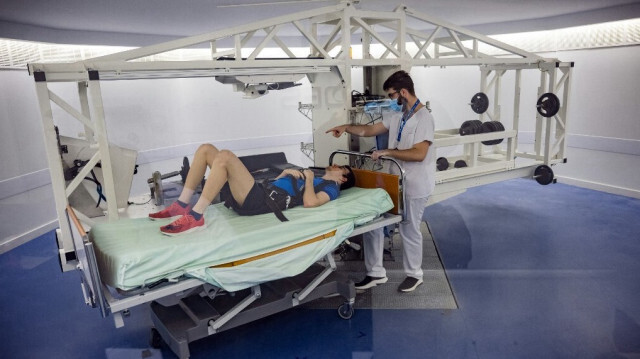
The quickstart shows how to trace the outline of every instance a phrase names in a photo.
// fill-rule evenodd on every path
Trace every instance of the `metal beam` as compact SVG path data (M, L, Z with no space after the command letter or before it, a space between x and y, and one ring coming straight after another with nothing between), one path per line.
M157 54L181 48L197 45L202 43L224 38L239 34L270 27L280 24L289 22L302 20L343 10L348 5L344 3L335 5L297 13L268 19L250 24L238 26L223 30L189 37L149 46L100 57L93 59L100 61L127 61Z

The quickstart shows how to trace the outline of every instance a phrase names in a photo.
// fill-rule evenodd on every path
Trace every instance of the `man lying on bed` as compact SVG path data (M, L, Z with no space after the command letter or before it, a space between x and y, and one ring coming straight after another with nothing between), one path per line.
M256 183L252 175L235 154L227 150L219 150L211 144L200 145L196 152L182 191L177 201L162 211L148 214L150 219L163 219L181 216L174 221L160 228L162 233L170 236L194 232L205 228L203 213L215 197L220 194L226 205L241 215L253 215L274 212L282 222L287 220L280 211L301 204L305 207L318 207L338 197L340 190L352 187L355 183L355 176L349 166L329 166L323 176L316 178L311 170L300 171L292 169L286 169L273 181L263 185ZM198 184L203 177L207 166L211 169L200 197L193 207L189 204Z

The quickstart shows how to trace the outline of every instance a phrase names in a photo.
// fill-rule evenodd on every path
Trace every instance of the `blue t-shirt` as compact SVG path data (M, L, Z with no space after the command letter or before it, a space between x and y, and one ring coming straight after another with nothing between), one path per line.
M318 190L316 188L323 182L328 182L319 190L328 194L330 200L334 200L339 196L340 190L338 184L335 182L322 179L315 176L313 182L315 191L317 194ZM286 191L290 195L294 197L295 193L292 187L292 182L290 176L286 176L272 182L272 184ZM296 184L301 194L304 193L304 185L305 183L303 179L297 179Z

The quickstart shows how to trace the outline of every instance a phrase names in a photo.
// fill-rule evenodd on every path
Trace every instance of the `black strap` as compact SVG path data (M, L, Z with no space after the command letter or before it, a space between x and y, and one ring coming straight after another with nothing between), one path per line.
M282 222L285 222L289 220L284 216L284 215L276 203L270 196L270 191L266 187L264 191L265 195L265 201L267 205L278 219Z

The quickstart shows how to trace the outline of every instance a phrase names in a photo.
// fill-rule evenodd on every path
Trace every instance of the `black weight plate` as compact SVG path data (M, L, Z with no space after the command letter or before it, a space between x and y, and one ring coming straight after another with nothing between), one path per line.
M459 129L459 134L462 136L469 135L473 134L473 130L471 127L471 121L467 121L463 122Z
M438 171L443 171L448 169L449 165L449 164L448 160L444 157L439 157L436 162L436 166Z
M560 108L560 100L555 94L551 93L546 93L541 95L536 104L537 110L539 114L547 118L552 117L557 114Z
M553 182L554 178L554 175L552 170L549 166L545 165L540 165L535 169L534 174L534 178L539 184L543 185L547 185Z
M482 123L482 131L483 133L487 133L494 132L494 127L491 120L486 122ZM482 144L487 145L491 145L493 142L493 140L485 140L487 141L482 141Z
M464 121L459 130L459 134L462 136L475 134L482 133L482 122L478 120L471 120L467 121Z
M480 114L484 113L488 108L489 106L489 100L487 96L487 95L482 92L480 92L473 95L473 96L470 104L471 108L475 113Z
M189 161L187 157L184 157L183 160L183 165L180 172L181 180L184 185L186 182L186 178L190 169Z
M473 128L474 134L476 134L483 133L482 122L482 121L477 120L473 120L471 121L470 121Z
M502 123L498 121L492 121L495 129L494 132L501 132L505 131L505 129ZM503 139L496 139L495 141L494 139L492 144L495 145L502 143Z
M458 160L454 163L454 167L456 168L460 168L467 167L467 165L465 161L463 160Z
M487 121L482 124L483 132L483 133L496 132L504 131L504 127L501 122L497 121ZM503 139L497 139L495 140L490 140L483 141L481 142L485 145L494 145L502 143Z

